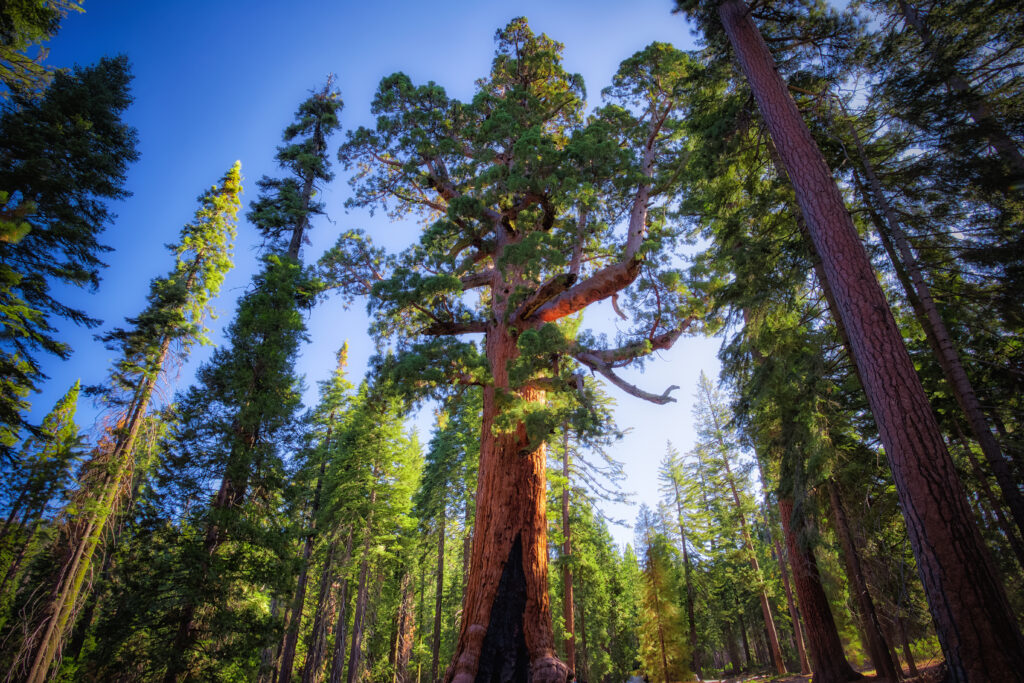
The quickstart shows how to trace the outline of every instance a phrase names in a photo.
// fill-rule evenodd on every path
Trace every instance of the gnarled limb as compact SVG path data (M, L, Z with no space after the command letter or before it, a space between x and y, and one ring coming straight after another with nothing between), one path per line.
M691 316L683 321L678 327L662 334L635 342L613 349L577 349L576 353L584 354L598 359L610 367L620 367L626 363L656 350L664 350L670 348L675 342L689 327L697 318Z
M595 354L585 352L572 355L575 359L592 370L601 374L618 387L633 396L661 405L677 401L669 395L672 391L680 387L673 385L666 389L664 393L659 396L645 391L626 381L614 373L609 365Z
M549 279L528 296L527 298L512 315L511 321L522 321L527 319L539 308L554 297L568 289L576 281L576 275L571 273L562 273Z

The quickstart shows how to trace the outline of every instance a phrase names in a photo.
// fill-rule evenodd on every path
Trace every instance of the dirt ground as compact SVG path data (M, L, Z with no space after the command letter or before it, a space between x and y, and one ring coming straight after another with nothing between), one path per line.
M771 683L811 683L813 678L809 675L805 676L800 675L782 678L771 677L763 675L751 675L725 679L704 681L704 683L752 683L756 682ZM918 676L905 678L899 683L941 683L944 679L945 670L943 665L939 663L919 668ZM895 683L876 676L871 672L867 672L862 683Z

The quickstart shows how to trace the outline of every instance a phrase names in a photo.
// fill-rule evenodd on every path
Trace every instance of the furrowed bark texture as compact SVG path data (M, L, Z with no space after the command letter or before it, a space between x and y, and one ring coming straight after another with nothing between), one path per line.
M792 499L780 498L778 504L787 548L790 558L797 594L807 630L808 641L813 667L813 678L816 683L842 683L863 678L848 664L827 598L824 592L813 551L802 547L799 538L799 530L794 528Z
M727 0L719 5L719 15L788 173L837 302L838 312L849 334L855 360L887 455L936 629L953 681L1024 681L1024 643L1001 584L993 570L973 521L962 487L893 318L830 171L774 66L774 61L742 0Z
M851 124L850 129L867 186L861 189L870 206L872 199L881 214L876 226L884 246L898 274L905 276L899 278L937 360L960 408L966 417L972 433L992 470L1019 532L1024 533L1024 498L1001 448L986 419L981 403L967 374L944 320L939 311L915 254L896 214L886 197L873 166L870 162L856 128ZM893 246L900 252L898 258Z
M514 337L503 323L491 323L486 336L486 347L494 382L484 387L480 461L476 499L477 514L464 612L454 658L444 679L454 683L470 683L474 681L532 681L536 683L564 683L567 669L555 656L547 587L546 490L546 450L543 444L530 451L525 427L520 425L511 433L493 433L498 388L508 387L507 363L517 354ZM543 392L525 389L520 394L525 401L543 401Z

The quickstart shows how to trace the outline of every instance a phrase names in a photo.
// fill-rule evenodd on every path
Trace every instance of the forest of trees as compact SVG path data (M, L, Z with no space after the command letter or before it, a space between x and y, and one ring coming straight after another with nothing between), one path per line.
M838 9L822 1L677 0L664 17L700 39L695 51L655 42L624 60L597 100L563 63L563 46L520 17L496 30L494 59L465 101L400 72L383 77L372 101L373 126L347 126L339 81L313 85L274 146L278 172L255 181L244 206L241 161L218 178L197 178L198 207L152 275L145 306L118 326L79 306L76 290L99 290L108 228L144 139L124 119L132 98L132 68L124 55L57 70L42 47L81 4L67 0L21 0L0 6L0 675L4 681L506 682L673 683L755 674L812 674L815 683L859 680L1024 681L1024 177L1024 13L1012 2L866 0ZM672 403L692 395L694 439L627 456L660 463L657 488L629 493L616 402ZM376 353L363 377L351 376L347 338L362 330L337 330L335 369L316 381L319 399L305 406L298 360L310 341L309 312L320 306L366 306ZM70 325L94 329L113 361L73 383L49 411L29 409L53 366L76 358L60 331ZM329 213L326 193L338 172L350 183L345 206L403 218L420 227L413 242L395 251ZM677 388L657 354L701 335L720 339L721 375ZM256 263L219 336L207 329L235 258ZM636 500L632 544L615 543L612 512ZM188 382L178 372L201 345L214 347ZM234 254L239 230L258 237L258 253ZM87 396L100 408L94 425L75 421ZM309 248L312 230L335 241L322 255ZM414 428L415 411L434 419L429 436Z

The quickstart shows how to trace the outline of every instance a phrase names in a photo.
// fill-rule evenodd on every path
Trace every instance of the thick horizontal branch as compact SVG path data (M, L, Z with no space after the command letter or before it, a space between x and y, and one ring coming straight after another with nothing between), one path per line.
M431 336L454 335L486 332L486 323L482 321L458 322L437 321L420 330L420 334Z
M639 274L642 258L638 255L647 231L647 221L656 138L664 121L663 116L653 122L651 133L645 145L641 166L645 178L634 195L624 249L620 260L597 271L592 275L546 303L535 312L533 318L542 322L551 322L575 313L591 304L609 297L630 285Z
M484 286L492 283L496 271L492 268L488 268L483 270L465 275L459 278L464 290L472 289L478 287Z
M609 297L628 286L635 280L640 271L641 259L631 258L602 268L586 279L549 300L529 316L539 322L552 322L580 311L591 304Z
M577 275L570 273L563 273L550 278L532 293L527 298L518 308L512 316L512 321L526 320L539 308L554 297L567 290L575 282Z

